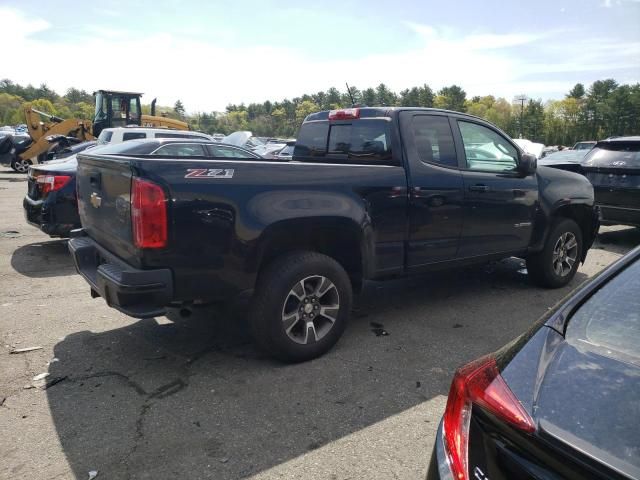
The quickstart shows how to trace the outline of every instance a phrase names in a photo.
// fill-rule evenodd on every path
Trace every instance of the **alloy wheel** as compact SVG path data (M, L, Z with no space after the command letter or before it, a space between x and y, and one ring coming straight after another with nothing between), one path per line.
M299 344L304 345L317 342L327 335L337 320L340 307L340 301L337 287L327 278L320 275L314 275L301 280L292 287L285 300L282 311L282 321L285 332L290 339Z
M554 247L552 258L553 271L560 277L566 277L571 271L577 259L578 251L578 243L574 234L570 232L564 232L558 239Z

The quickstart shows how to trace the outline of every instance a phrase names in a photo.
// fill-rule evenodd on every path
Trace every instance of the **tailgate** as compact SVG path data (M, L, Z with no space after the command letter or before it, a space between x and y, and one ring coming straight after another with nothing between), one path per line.
M88 155L79 155L77 177L78 206L82 225L86 233L103 247L129 263L137 264L136 257L136 249L133 244L131 218L131 206L130 201L132 172L129 160L112 156Z

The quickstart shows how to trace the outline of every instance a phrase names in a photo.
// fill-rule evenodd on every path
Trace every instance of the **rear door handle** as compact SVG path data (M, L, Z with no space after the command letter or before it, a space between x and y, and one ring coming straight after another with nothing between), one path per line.
M473 185L469 187L470 192L471 191L478 192L487 192L491 189L486 185L478 184L477 185Z

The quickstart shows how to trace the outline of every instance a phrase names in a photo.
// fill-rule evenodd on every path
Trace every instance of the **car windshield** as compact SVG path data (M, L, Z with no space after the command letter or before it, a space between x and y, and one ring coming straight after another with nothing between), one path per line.
M640 142L621 142L615 142L599 144L595 147L584 157L584 166L623 168L640 168Z
M566 335L567 340L604 355L625 361L640 364L640 260L637 260L601 288L586 301L575 313L568 324Z

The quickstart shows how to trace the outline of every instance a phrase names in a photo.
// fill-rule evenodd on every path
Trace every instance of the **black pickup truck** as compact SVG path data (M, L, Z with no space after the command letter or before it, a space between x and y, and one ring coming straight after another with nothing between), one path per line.
M102 296L109 305L129 315L142 318L164 314L165 308L229 299L242 292L250 292L249 322L256 342L273 355L287 361L303 361L320 355L336 344L349 318L353 292L361 288L364 280L381 279L516 256L526 258L529 275L539 285L556 288L569 283L593 242L599 225L592 186L585 177L569 172L536 166L535 158L522 152L505 133L479 118L448 111L408 108L354 108L309 114L301 128L291 161L244 159L153 158L142 156L104 156L89 152L78 156L78 199L83 229L75 232L69 244L77 269L90 284L92 296Z

